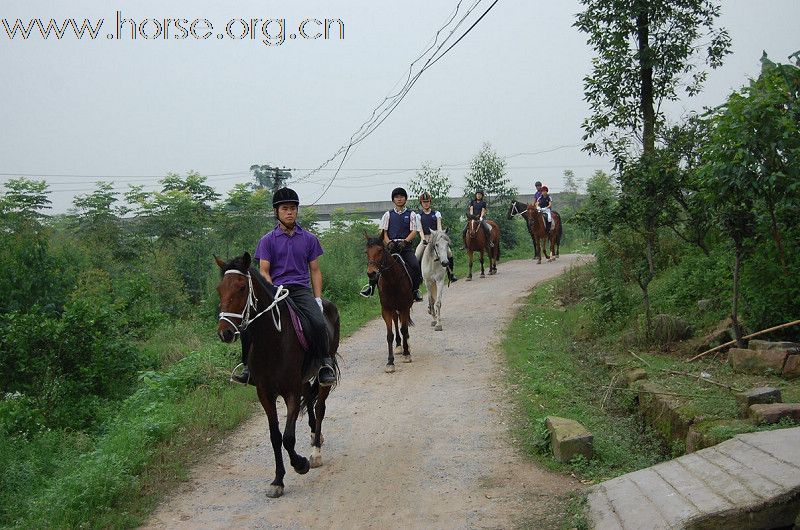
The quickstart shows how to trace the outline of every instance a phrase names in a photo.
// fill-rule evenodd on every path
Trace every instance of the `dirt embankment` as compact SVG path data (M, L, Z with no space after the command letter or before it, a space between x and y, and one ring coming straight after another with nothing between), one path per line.
M582 257L566 254L556 263L536 265L530 260L500 263L498 275L466 282L462 279L446 290L442 308L444 331L432 331L425 304L415 304L410 339L413 362L407 365L397 360L397 373L385 375L386 349L384 323L379 319L371 322L341 344L342 382L329 398L324 426L323 466L300 476L286 462L285 493L280 499L267 499L264 494L275 473L265 414L257 414L220 446L206 462L192 470L190 480L158 507L145 527L161 528L509 528L528 523L544 529L557 525L562 514L558 501L565 493L581 487L577 481L540 469L522 456L508 433L509 395L502 378L504 362L497 348L501 333L518 307L518 301L539 282L557 275ZM300 454L311 454L306 419L298 421L298 447Z

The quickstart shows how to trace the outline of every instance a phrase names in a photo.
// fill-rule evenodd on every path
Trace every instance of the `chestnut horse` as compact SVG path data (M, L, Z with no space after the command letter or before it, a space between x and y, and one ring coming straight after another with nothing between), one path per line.
M555 211L551 211L553 220L550 232L547 234L544 214L539 212L534 204L527 204L512 200L510 207L506 218L511 219L518 214L525 219L533 243L535 255L534 257L541 265L541 256L543 252L548 261L553 261L559 257L559 250L561 238L563 234L560 215ZM550 244L550 255L547 251L547 244L548 240Z
M247 362L260 401L268 417L269 431L276 465L275 478L266 492L267 497L279 497L283 494L285 473L281 445L287 450L292 467L300 474L306 474L310 468L322 465L321 448L323 440L321 428L325 413L325 403L332 387L320 387L315 378L322 361L306 353L294 329L287 300L288 290L268 283L255 268L251 268L251 256L246 253L226 263L214 257L223 275L217 289L220 299L220 313L218 335L223 342L232 343L239 334L246 331L250 344ZM307 407L308 423L312 431L312 455L310 461L295 451L295 431L296 421L303 406ZM329 352L338 379L339 372L336 356L339 343L340 324L338 310L330 301L324 300L323 305L330 339ZM286 404L287 412L285 430L281 435L276 406L276 396L281 396ZM315 337L306 336L309 341Z
M468 254L469 268L469 272L466 281L472 281L473 256L473 252L480 252L480 258L481 272L480 277L485 279L484 264L484 254L487 249L486 236L477 215L467 215L467 227L464 240L464 244ZM485 222L492 227L490 234L490 239L493 244L488 253L489 263L489 274L493 275L497 273L497 262L500 258L500 232L499 227L494 221L488 220Z
M380 237L371 237L365 233L367 258L368 262L367 271L370 281L373 285L377 284L381 305L381 313L386 326L386 338L388 345L388 357L385 373L391 373L395 371L393 341L396 337L399 350L400 342L400 335L402 335L402 348L403 362L412 362L408 341L408 327L414 324L409 314L414 301L411 278L399 254L393 254L387 248Z

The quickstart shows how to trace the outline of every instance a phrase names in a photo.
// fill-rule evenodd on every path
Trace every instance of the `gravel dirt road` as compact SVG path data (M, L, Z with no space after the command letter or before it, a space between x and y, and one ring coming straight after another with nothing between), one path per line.
M285 494L279 499L269 499L264 494L275 473L265 414L260 412L222 443L206 461L193 469L188 480L156 509L145 528L438 528L556 528L562 516L564 495L582 486L576 480L540 469L523 456L510 437L510 391L504 381L504 360L497 344L523 298L537 283L555 276L584 257L564 254L558 262L539 265L530 260L499 263L497 275L467 282L462 279L446 289L442 308L444 331L433 332L425 303L414 305L410 341L413 363L404 364L398 357L396 374L383 373L386 360L385 326L378 318L341 343L342 381L329 398L324 426L323 465L299 476L286 461ZM310 455L309 429L303 416L298 422L298 452Z

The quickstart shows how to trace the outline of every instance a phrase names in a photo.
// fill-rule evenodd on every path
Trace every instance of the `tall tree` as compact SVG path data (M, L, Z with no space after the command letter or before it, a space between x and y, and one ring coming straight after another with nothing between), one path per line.
M588 42L595 50L591 74L584 78L585 99L590 104L590 115L583 123L587 152L612 156L617 169L627 223L643 237L648 273L637 280L642 289L646 315L650 314L648 287L655 275L658 229L665 218L663 214L664 201L669 199L676 174L669 157L657 152L657 139L665 123L662 102L679 100L679 88L685 84L685 93L690 96L700 92L707 73L695 63L702 58L709 67L716 68L728 52L730 40L726 30L714 27L721 8L712 0L581 0L586 9L577 15L575 26L588 35ZM652 329L648 317L647 334Z
M776 247L784 274L778 281L791 277L781 236L781 228L796 234L798 229L797 213L800 208L800 67L788 64L776 64L763 56L761 75L747 87L732 94L724 105L718 108L711 117L709 139L703 150L703 165L699 174L708 202L713 205L713 212L720 227L734 242L734 252L732 313L737 339L741 341L742 332L738 320L740 273L743 261L753 246L752 238L756 231L756 225L764 216L754 215L753 211L767 210L767 229Z
M665 122L661 103L680 99L678 92L683 83L685 93L690 96L700 92L707 73L695 64L702 58L711 69L720 66L725 55L729 53L730 39L727 30L713 26L721 10L715 1L707 0L581 0L586 9L577 15L576 27L588 35L588 42L597 54L592 61L592 73L584 79L585 98L590 106L591 114L583 123L587 151L599 154L609 154L621 162L629 158L632 154L649 153L654 150L659 126Z

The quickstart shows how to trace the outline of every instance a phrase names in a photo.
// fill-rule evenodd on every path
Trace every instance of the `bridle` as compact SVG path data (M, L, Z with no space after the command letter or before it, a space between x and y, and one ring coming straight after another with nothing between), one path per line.
M236 330L234 334L239 335L254 321L266 312L271 311L273 323L279 333L281 330L281 318L280 309L278 303L283 300L289 295L289 291L283 286L278 286L273 300L267 308L250 317L251 309L258 312L258 305L259 301L254 292L252 276L249 271L245 273L235 269L231 269L224 272L224 276L232 273L247 277L248 287L247 301L241 313L223 312L219 312L219 322L225 321ZM241 319L238 325L229 319L236 318Z
M439 241L438 237L437 240L433 246L433 251L435 256L434 261L435 262L441 262L443 266L447 266L443 264L445 264L447 260L442 260L437 245ZM428 245L429 246L433 243L429 242ZM447 257L447 253L445 251L445 257Z
M518 201L514 200L511 205L511 215L512 219L514 215L520 215L526 211L527 207L523 210L518 210L518 205L520 204Z

